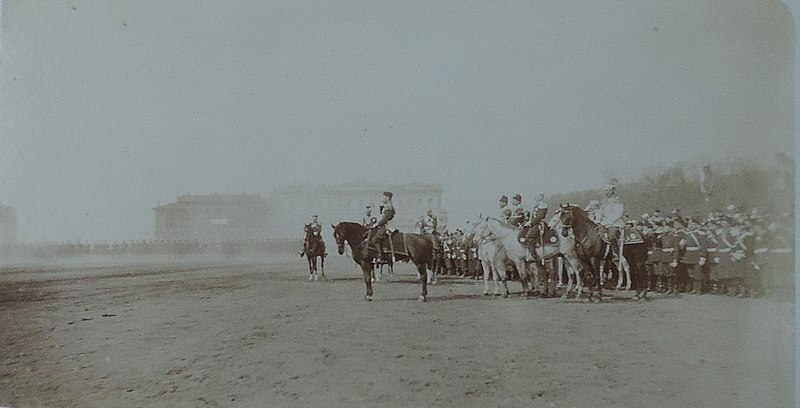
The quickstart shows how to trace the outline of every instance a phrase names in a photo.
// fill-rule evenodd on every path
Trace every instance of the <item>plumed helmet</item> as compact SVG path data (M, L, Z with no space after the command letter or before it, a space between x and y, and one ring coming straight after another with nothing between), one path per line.
M508 197L504 195L502 197L501 195L500 202L502 202L507 203L508 201Z
M518 193L513 196L514 201L515 200L518 201L522 201L522 196Z
M384 193L383 191L383 195L391 199L393 196L392 192L385 191Z

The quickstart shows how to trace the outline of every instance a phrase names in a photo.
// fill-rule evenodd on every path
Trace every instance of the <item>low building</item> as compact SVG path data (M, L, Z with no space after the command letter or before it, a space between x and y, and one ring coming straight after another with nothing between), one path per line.
M177 198L176 202L155 207L155 239L160 240L187 240L210 241L265 239L267 234L266 228L267 222L267 203L259 194L223 195L195 195L187 194Z

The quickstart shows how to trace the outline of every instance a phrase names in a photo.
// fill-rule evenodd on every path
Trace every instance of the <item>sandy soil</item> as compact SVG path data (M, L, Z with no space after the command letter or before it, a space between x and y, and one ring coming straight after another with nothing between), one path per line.
M786 407L794 405L794 305L774 300L685 295L642 302L611 301L601 304L542 299L484 297L475 281L444 279L430 289L430 302L416 303L415 270L400 264L394 276L375 285L375 302L363 302L364 286L353 262L336 255L327 262L328 282L307 282L303 260L253 263L217 262L125 265L9 266L0 268L0 406L23 407L494 407ZM519 283L511 283L512 291L520 291Z

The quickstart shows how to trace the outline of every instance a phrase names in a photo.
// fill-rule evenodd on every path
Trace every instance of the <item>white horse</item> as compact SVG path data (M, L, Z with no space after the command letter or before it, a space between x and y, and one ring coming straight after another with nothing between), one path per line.
M484 288L483 294L488 296L489 292L488 276L493 273L495 285L494 295L500 295L500 286L501 282L504 289L503 297L507 298L509 294L505 264L507 257L505 250L497 241L497 237L488 229L488 226L482 218L479 222L474 224L472 231L473 239L478 244L477 254L482 264Z
M582 296L583 290L583 283L581 277L581 272L582 264L575 251L575 236L569 228L568 233L566 237L559 233L559 239L558 252L567 263L567 274L568 280L567 287L561 297L562 300L566 300L573 287L573 281L576 285L576 298L578 299ZM560 218L560 210L559 208L549 222L548 227L557 231L563 229ZM559 284L561 284L561 271L559 267ZM537 250L537 256L542 257L541 251Z
M520 276L520 280L523 287L523 293L525 297L539 292L538 283L538 268L534 265L533 269L535 273L531 273L526 261L528 256L528 250L519 242L518 237L519 230L515 227L498 219L488 217L482 222L485 222L489 231L497 237L497 241L505 250L507 256L516 266Z

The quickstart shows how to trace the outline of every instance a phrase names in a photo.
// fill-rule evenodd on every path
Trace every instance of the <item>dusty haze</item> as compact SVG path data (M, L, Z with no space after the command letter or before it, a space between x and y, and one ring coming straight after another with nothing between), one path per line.
M275 186L291 184L333 184L364 177L386 183L414 181L440 183L445 192L443 205L455 221L494 207L499 194L570 191L601 186L610 174L625 182L650 169L682 160L715 160L750 155L767 160L777 151L793 151L793 22L782 1L672 1L420 2L109 1L3 1L0 49L0 201L17 208L19 241L127 240L153 238L153 207L188 192L197 194L256 192L268 197Z

